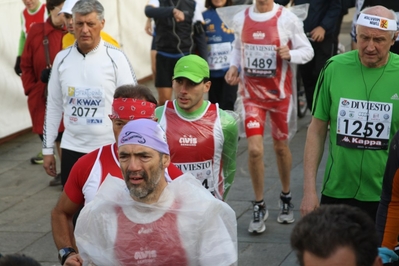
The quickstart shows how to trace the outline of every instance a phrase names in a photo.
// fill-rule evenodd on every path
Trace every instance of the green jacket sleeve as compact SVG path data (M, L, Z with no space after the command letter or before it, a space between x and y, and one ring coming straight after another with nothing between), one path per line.
M236 157L238 145L238 130L237 119L236 115L223 110L219 109L220 113L220 117L221 121L224 138L223 150L222 154L223 168L223 173L225 178L224 183L225 190L224 192L223 199L226 200L227 195L233 183L236 171Z
M26 40L25 34L21 29L21 32L19 42L18 52L18 56L21 56L23 51Z

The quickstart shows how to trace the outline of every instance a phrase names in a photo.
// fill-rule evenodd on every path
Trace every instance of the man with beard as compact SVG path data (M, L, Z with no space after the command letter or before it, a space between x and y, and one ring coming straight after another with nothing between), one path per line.
M216 199L190 174L185 174L168 184L165 179L165 169L170 163L169 149L163 129L154 121L147 119L139 119L128 122L123 128L118 139L118 152L120 165L125 181L108 175L94 199L84 207L77 222L75 233L76 243L80 253L67 258L65 265L176 265L234 265L237 260L237 240L235 212L225 203Z

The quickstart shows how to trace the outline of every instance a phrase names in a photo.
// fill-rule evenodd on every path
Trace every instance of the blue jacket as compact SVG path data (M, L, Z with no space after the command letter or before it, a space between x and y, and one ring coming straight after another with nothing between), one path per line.
M207 44L222 43L228 42L232 43L234 40L234 32L229 29L225 25L221 20L214 8L210 8L202 13L203 15L205 23L204 28L207 40ZM228 69L228 67L222 70L211 70L210 73L211 77L223 77Z

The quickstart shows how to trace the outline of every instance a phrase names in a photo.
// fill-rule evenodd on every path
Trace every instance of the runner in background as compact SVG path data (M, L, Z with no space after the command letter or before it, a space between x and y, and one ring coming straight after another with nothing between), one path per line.
M269 0L257 1L256 3L235 15L232 23L235 34L235 40L230 67L225 77L227 82L232 85L239 84L239 95L243 104L243 116L246 136L248 141L249 168L255 199L253 203L253 214L248 228L248 232L261 233L266 230L265 221L268 217L268 212L264 197L265 168L264 163L264 135L266 120L266 114L270 115L271 131L281 184L280 203L281 208L277 218L278 223L294 223L293 203L291 203L290 178L292 159L288 138L296 133L296 112L294 96L296 88L296 65L305 63L311 60L314 54L310 43L303 30L303 23L296 15L284 7Z
M233 5L232 0L206 0L205 5L208 9L202 13L203 15L205 23L204 27L208 46L208 55L207 60L209 65L211 86L208 95L208 100L212 103L218 103L220 108L224 110L234 110L234 106L237 96L237 85L230 85L225 81L224 77L228 69L229 69L232 49L232 43L234 40L234 32L224 24L216 12L216 8L221 7L229 6Z

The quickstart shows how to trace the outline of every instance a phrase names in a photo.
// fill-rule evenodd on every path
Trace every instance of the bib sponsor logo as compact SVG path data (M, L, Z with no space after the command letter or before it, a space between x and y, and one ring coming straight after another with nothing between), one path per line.
M137 142L142 144L146 143L146 140L142 137L144 136L142 136L136 132L130 131L128 131L124 134L126 135L122 137L121 142L122 143L124 143L132 139L136 138L138 139Z
M68 87L68 96L74 96L75 92L75 88L73 87Z
M396 93L390 98L393 100L399 100L399 97L397 93Z
M183 146L196 146L197 144L197 138L196 138L191 135L182 135L184 136L179 139L179 140L180 145Z
M357 138L351 137L353 138L345 137L341 140L344 142L356 144L360 144L368 146L381 146L382 144L382 142L381 141L369 140L361 138Z
M139 236L141 234L149 234L153 232L154 231L150 228L146 228L148 229L142 227L138 232Z
M173 163L183 172L188 172L200 170L205 170L211 168L212 164L211 160L206 162L187 163ZM210 173L209 169L206 173L207 173L208 176Z
M139 250L141 251L137 251L134 253L134 257L136 260L140 260L138 262L138 264L143 264L151 262L157 257L157 253L156 250Z
M87 119L87 124L102 124L103 122L103 120L101 119L96 119L91 118Z
M69 101L69 104L72 104L78 106L100 106L102 100L84 99L80 99L71 97Z
M265 33L260 31L256 31L258 32L253 33L253 38L257 40L263 40L265 37Z
M340 103L344 106L348 106L350 104L348 100L344 100Z
M353 101L350 103L350 107L353 109L360 109L374 111L380 111L389 112L391 111L391 107L390 104L373 102L359 101Z
M247 128L251 129L256 128L260 128L260 123L257 121L249 121L247 124Z
M223 37L214 35L208 38L209 41L217 43L222 42L222 38Z

